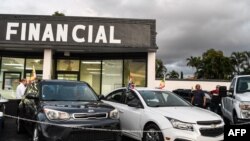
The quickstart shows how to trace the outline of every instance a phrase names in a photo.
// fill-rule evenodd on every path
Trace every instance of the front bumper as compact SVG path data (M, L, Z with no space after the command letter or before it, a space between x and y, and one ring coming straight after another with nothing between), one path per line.
M224 140L224 135L223 133L217 136L210 137L208 136L201 135L200 131L195 130L193 131L180 130L178 129L173 128L170 128L166 129L162 130L162 131L165 141L217 141Z
M238 118L237 121L238 124L245 124L250 125L250 119L246 119Z
M62 122L58 123L49 121L48 120L46 124L39 124L38 127L39 131L46 140L57 141L103 141L116 140L116 138L121 135L120 134L119 130L120 130L119 120L111 119L103 119L101 120L96 120L80 121L74 122L76 121L70 122ZM116 130L117 131L112 131L112 130Z

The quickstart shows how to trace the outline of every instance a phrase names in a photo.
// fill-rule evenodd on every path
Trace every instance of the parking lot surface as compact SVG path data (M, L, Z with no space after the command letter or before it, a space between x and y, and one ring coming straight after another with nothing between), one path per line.
M16 126L15 119L10 118L6 118L5 121L5 126L3 132L0 133L0 141L32 141L31 137L24 133L25 134L17 134L16 130ZM123 137L122 140L123 141L136 141L127 137Z

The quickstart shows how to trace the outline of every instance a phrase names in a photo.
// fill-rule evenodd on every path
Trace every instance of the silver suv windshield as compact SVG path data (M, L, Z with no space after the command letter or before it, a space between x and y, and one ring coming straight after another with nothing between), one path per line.
M238 78L236 90L237 93L241 93L250 92L250 77L241 77L239 78Z
M41 95L43 100L50 101L94 101L98 100L97 96L96 95L92 89L87 85L83 83L78 83L60 82L55 83L53 82L44 82L41 88Z
M139 90L138 92L140 93L146 104L150 107L167 107L172 106L170 107L179 106L192 106L189 103L172 93L171 92L163 91L144 90L143 90Z

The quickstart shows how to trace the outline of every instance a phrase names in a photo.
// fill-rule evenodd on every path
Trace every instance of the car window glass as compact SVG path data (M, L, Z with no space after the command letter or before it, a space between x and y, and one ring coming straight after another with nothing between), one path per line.
M116 91L110 94L106 97L106 100L115 102L120 103L122 103L122 98L123 90L120 90Z
M42 91L42 96L43 100L50 100L55 101L53 100L64 101L93 101L97 100L97 97L93 90L87 85L85 84L62 82L52 83L48 82L43 84L41 89Z
M160 107L177 106L189 106L191 105L184 100L180 98L174 94L169 92L163 91L145 90L140 90L139 92L141 95L146 104L150 107Z
M241 77L238 79L237 86L237 90L236 88L237 93L242 93L249 92L250 90L250 77Z

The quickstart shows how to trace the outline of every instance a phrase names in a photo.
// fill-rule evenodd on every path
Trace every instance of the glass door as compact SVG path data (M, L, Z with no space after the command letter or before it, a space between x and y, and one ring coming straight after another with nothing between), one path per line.
M21 78L21 72L4 72L3 75L3 82L2 89L5 90L16 90L17 85L18 87L19 81Z

